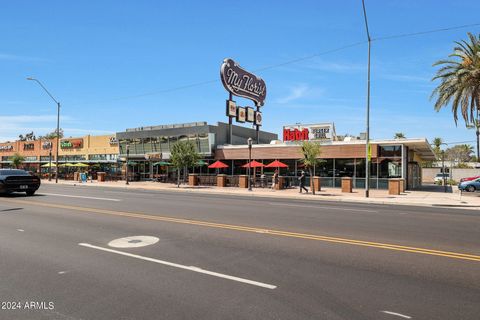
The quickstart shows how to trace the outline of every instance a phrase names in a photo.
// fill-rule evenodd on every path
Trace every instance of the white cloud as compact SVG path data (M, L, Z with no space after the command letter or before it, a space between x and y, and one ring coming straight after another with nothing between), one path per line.
M46 59L35 57L24 56L12 54L4 53L0 53L0 60L14 61L31 62L43 62L47 61Z
M381 77L388 80L398 81L407 82L425 82L429 83L431 82L431 78L413 75L397 74L382 74Z
M309 68L313 69L332 72L343 73L361 72L366 70L366 68L365 64L348 63L338 62L332 62L320 61L320 62L312 64Z
M275 103L284 104L300 99L306 96L307 92L311 89L306 85L300 85L294 87L290 89L290 93L286 96L279 98L275 101Z
M0 127L0 141L12 141L17 139L18 135L27 133L33 131L37 136L51 132L55 129L56 125L57 116L48 114L44 115L24 115L4 116L0 116L0 123L3 123ZM72 118L66 115L61 117L61 123L72 123Z

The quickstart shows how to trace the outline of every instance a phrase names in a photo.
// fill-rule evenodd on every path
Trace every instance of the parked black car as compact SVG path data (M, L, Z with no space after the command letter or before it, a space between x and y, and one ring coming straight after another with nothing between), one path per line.
M0 169L0 193L7 194L13 192L26 192L27 196L32 196L39 188L41 183L40 178L27 172L27 171L15 169Z

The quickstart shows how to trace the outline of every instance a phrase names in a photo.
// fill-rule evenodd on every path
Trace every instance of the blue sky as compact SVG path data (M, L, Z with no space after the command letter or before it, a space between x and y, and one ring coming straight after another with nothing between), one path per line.
M267 82L267 98L264 108L264 129L281 134L282 125L296 123L335 122L337 134L359 134L365 126L366 73L367 47L366 43L343 50L275 68L260 70L266 67L366 40L360 0L330 1L299 1L290 2L268 1L76 1L4 1L0 13L0 26L3 31L0 47L0 121L0 140L14 139L20 134L33 130L37 135L52 131L56 122L56 109L49 97L36 84L24 79L30 75L40 79L62 104L62 125L67 136L109 133L140 126L199 121L225 121L225 101L227 94L219 79L219 68L224 58L231 57L248 70L253 70ZM474 131L465 129L463 121L456 128L449 107L437 114L428 98L435 84L430 81L435 70L431 65L451 52L453 41L466 38L467 31L480 33L479 26L469 28L405 38L372 42L371 137L376 139L393 137L395 132L404 132L407 137L442 137L449 142L475 140ZM468 24L479 23L480 1L394 1L366 0L370 31L373 38ZM206 81L214 82L177 90L169 90ZM249 101L237 98L239 104L246 105Z

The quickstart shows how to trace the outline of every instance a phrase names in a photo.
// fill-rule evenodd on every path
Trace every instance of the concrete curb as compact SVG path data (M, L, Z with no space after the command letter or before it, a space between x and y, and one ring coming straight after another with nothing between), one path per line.
M398 202L386 201L382 199L376 200L362 198L360 199L354 199L350 198L346 199L332 199L324 198L320 195L312 197L310 193L308 196L299 196L288 194L283 194L280 196L264 194L260 194L253 192L249 194L234 192L227 190L223 190L219 191L210 189L207 191L200 189L172 188L146 188L141 186L109 185L104 185L85 183L73 183L59 182L59 184L80 187L92 187L115 188L120 189L168 192L174 192L210 195L221 195L238 196L246 198L256 198L287 199L309 201L341 202L358 204L359 203L369 204L388 205L413 206L438 208L447 209L459 209L480 210L480 205L470 205L431 203L405 202ZM48 182L44 184L54 184L54 183Z

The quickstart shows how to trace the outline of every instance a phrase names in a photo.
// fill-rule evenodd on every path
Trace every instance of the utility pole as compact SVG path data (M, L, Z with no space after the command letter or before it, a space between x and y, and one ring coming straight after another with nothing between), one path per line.
M367 94L366 117L366 149L365 163L366 167L365 172L366 172L365 183L365 197L369 198L369 191L370 169L370 143L369 139L370 139L369 135L370 127L370 67L371 45L371 38L369 32L368 24L365 6L364 0L362 0L363 11L368 42L368 51L367 86Z

